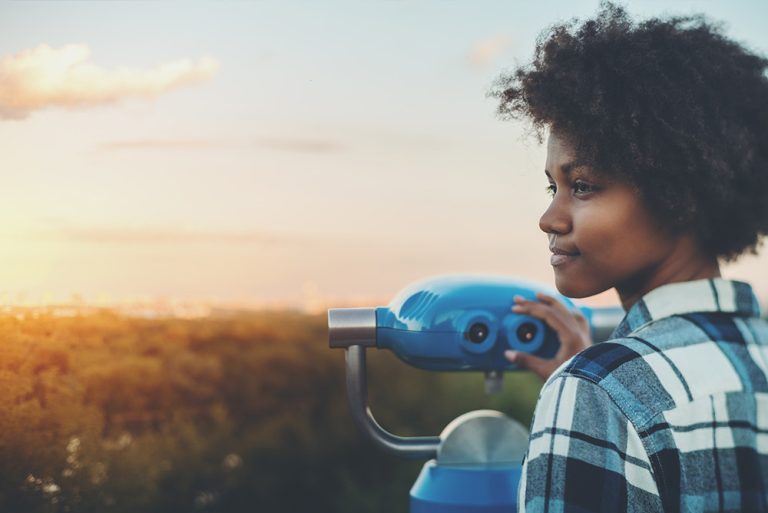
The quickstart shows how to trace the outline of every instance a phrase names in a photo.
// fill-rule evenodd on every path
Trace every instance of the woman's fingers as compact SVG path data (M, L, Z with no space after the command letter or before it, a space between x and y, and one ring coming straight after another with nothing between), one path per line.
M538 300L543 303L548 305L558 312L562 317L567 319L574 318L579 326L580 327L588 328L588 322L578 309L572 309L568 307L561 301L556 298L540 292L536 294Z
M538 301L545 304L549 305L561 311L570 313L570 310L566 306L566 305L556 298L541 292L537 292L536 295Z
M528 300L520 296L515 296L514 301L513 312L534 317L543 321L555 331L560 341L560 347L554 358L544 359L526 353L508 351L505 355L511 361L534 372L545 379L558 367L564 362L590 345L591 339L589 324L583 314L577 310L572 310L559 300L546 294L537 294L537 301Z
M532 301L527 301L523 303L519 303L512 308L513 312L532 316L544 321L548 325L556 332L562 345L570 345L578 339L576 335L581 330L576 320L568 309L558 309L546 304Z
M553 308L549 305L516 297L515 300L516 304L512 308L513 312L532 316L544 321L558 333L568 331L569 327L569 319L560 312Z

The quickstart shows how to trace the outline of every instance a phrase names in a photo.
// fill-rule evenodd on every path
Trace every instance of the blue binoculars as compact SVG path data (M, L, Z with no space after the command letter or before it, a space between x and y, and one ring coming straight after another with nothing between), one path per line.
M576 307L571 300L548 288L512 278L481 276L445 276L417 282L401 291L387 306L373 308L331 309L328 314L330 347L346 347L355 344L389 350L411 366L432 371L493 371L516 370L517 366L504 358L504 351L508 349L534 354L542 358L553 358L559 349L559 341L554 331L542 321L533 317L512 312L513 298L518 295L534 301L538 291L557 298L571 308L578 308L593 327L593 310L585 307Z

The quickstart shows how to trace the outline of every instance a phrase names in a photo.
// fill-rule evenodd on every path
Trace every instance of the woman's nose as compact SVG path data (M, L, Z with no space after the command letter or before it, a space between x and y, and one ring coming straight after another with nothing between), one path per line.
M560 199L556 195L539 220L539 226L542 231L549 234L555 234L559 235L568 233L571 229L571 220L570 215Z

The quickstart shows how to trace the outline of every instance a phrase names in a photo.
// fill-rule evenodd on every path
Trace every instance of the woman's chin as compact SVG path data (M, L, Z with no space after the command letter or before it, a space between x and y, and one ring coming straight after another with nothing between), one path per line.
M593 296L605 291L611 287L604 287L594 283L587 283L565 278L556 274L555 283L557 290L564 296L574 299L583 298Z

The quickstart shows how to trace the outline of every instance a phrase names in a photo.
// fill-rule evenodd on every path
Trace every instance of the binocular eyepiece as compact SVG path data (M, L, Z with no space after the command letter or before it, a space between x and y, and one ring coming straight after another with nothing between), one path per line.
M466 338L472 343L479 344L486 340L489 332L489 328L484 324L479 322L472 325L467 333L465 333Z

